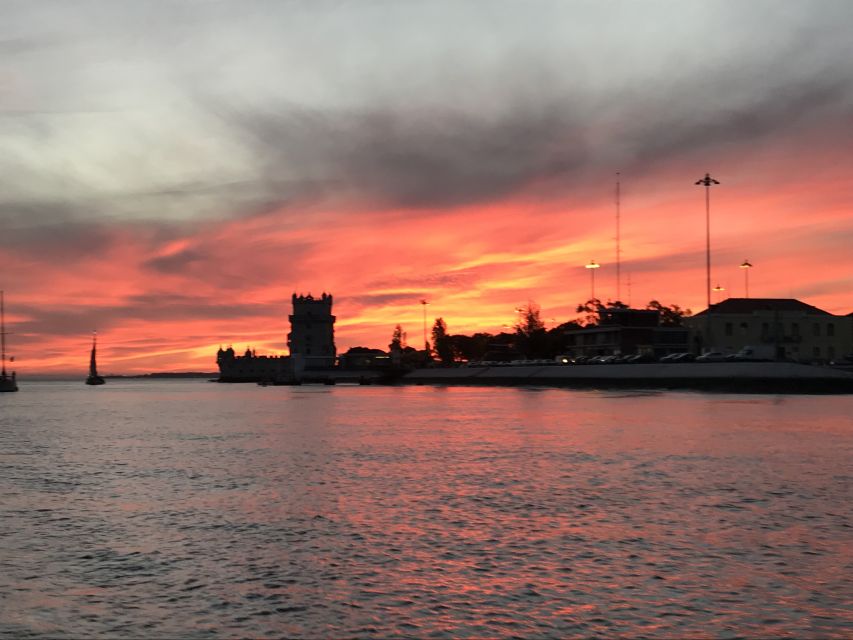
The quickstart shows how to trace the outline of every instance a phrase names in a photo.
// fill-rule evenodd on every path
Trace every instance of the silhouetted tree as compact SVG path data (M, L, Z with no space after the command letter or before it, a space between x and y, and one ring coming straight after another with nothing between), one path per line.
M576 312L585 314L579 323L579 326L597 326L601 321L602 312L608 309L629 309L628 305L625 304L620 301L609 301L603 305L599 299L591 299L576 307Z
M646 308L650 310L657 310L660 314L660 322L661 326L683 326L683 319L692 315L692 311L689 309L682 310L678 305L665 306L656 300L652 300L648 304Z
M516 344L517 349L528 358L538 358L545 357L547 345L545 326L540 315L540 308L535 302L528 302L526 306L521 308L519 321L515 327L517 339Z
M502 332L496 335L490 336L485 354L482 359L496 361L510 361L518 358L521 354L519 351L519 338L517 333L512 333Z
M347 350L344 355L374 354L378 352L383 353L379 350L374 348L359 346L355 346Z
M601 311L605 308L599 299L592 298L581 304L576 307L576 312L580 314L585 314L579 322L580 326L595 326L599 323Z
M494 338L490 333L480 332L470 336L458 334L449 336L455 356L460 359L469 362L483 360Z
M447 328L446 324L442 318L436 318L431 334L436 355L443 365L449 365L453 363L454 359L453 345L447 332Z
M397 324L395 328L393 333L391 342L389 346L390 351L402 351L403 345L403 333L401 325Z
M544 323L541 319L540 314L540 307L534 302L528 302L527 305L519 310L520 318L515 327L516 333L529 336L540 330L544 330Z

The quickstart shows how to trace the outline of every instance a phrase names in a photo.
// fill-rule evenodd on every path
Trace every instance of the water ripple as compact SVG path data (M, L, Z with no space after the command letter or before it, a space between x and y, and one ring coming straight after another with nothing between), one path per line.
M682 393L618 394L558 390L387 388L246 388L188 382L114 382L93 394L82 386L45 382L0 406L0 550L0 635L19 638L256 637L666 637L846 637L853 622L850 490L851 400L843 397L735 398Z

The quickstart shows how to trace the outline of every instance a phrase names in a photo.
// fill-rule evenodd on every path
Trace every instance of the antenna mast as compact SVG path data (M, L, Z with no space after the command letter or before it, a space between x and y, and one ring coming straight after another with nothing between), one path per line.
M621 203L620 180L620 173L616 172L616 188L615 192L616 208L616 277L617 281L616 294L616 299L621 302L621 235L620 231L621 217Z

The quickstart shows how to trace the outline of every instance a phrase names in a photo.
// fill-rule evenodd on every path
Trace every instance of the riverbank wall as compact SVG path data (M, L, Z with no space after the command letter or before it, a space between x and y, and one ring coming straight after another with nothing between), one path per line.
M733 392L832 393L853 393L853 374L833 368L786 362L710 362L706 363L664 363L477 367L418 369L404 375L400 380L403 384L541 386L593 388L649 388L715 390Z

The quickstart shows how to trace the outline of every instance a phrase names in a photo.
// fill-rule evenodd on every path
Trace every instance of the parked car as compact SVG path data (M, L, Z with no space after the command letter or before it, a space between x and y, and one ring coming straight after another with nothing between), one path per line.
M673 358L672 362L677 363L691 362L696 360L696 355L689 353L680 353Z
M713 351L702 354L694 359L698 362L721 362L726 360L726 354L718 351Z
M634 364L637 363L650 363L658 361L653 355L649 354L635 354L625 359L626 363Z

